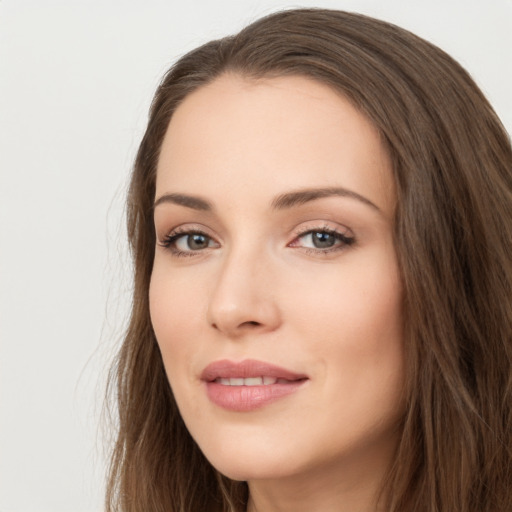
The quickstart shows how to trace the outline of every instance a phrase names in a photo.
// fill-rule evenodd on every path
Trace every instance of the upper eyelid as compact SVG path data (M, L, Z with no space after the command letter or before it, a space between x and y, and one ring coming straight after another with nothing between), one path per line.
M338 222L322 220L323 221L309 221L302 223L294 229L295 236L298 236L317 231L325 231L342 234L344 235L349 233L353 236L353 232L351 228Z
M347 229L348 233L337 229L329 228L323 227L325 228L318 228L308 229L302 232L296 234L296 235L290 244L301 238L305 237L306 235L310 235L314 233L322 233L322 232L337 236L342 239L353 242L355 241L355 237L351 230Z
M353 231L347 226L334 221L322 219L324 220L314 220L302 222L291 231L293 239L289 243L299 237L301 237L313 232L319 232L324 231L345 236L348 238L354 238ZM184 235L195 233L199 233L209 237L217 243L221 244L225 241L217 234L212 232L213 230L200 223L192 223L183 223L175 227L165 230L159 237L158 232L158 228L156 228L157 236L157 241L163 242L170 237L177 235Z
M183 223L179 225L171 228L170 229L160 230L162 234L161 238L165 238L177 234L182 234L184 235L192 233L200 233L208 236L214 239L218 238L217 236L212 234L212 230L209 228L199 223ZM158 227L156 227L157 234L159 231Z
M323 225L325 226L321 226L311 227L301 229L297 229L296 234L297 235L299 236L307 234L313 232L322 232L322 231L334 233L338 233L343 234L344 231L351 231L347 228L343 229L339 229L334 227Z

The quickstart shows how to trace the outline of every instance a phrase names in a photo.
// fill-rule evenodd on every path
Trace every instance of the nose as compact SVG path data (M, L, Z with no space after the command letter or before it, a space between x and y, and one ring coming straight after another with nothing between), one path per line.
M247 334L251 334L271 332L277 329L281 322L281 315L276 299L276 282L273 276L272 266L259 255L238 254L232 253L222 264L209 300L207 319L212 328L231 338L240 338Z

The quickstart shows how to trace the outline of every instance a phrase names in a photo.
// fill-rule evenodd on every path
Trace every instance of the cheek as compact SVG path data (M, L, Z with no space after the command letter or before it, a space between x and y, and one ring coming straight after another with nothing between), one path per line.
M301 329L310 332L310 338L319 342L320 338L332 340L333 348L353 345L355 350L371 353L384 347L386 341L393 341L398 344L402 337L402 286L393 252L369 256L364 259L355 253L353 259L338 267L332 267L326 272L319 272L299 282L285 304L290 317L294 316L294 322L301 325Z
M176 319L179 318L180 310L184 305L182 301L175 301L176 288L169 283L168 280L159 276L159 272L155 269L152 275L149 291L149 301L151 321L158 341L162 340L166 333L170 332L173 327L176 328Z
M156 257L149 290L150 313L153 326L158 339L158 332L162 333L164 339L172 332L175 337L179 337L181 331L191 328L199 319L198 312L204 308L200 301L201 297L205 297L203 281L184 272L177 272L168 266L163 258Z
M351 413L353 417L364 417L368 411L379 409L385 415L387 408L392 415L396 413L395 404L399 406L403 386L404 364L402 297L402 286L393 252L389 257L371 258L353 267L348 264L336 272L330 272L329 279L318 276L313 287L311 283L290 297L290 315L293 308L296 339L302 339L317 356L317 370L323 385L326 403L342 403L339 414ZM363 411L362 416L354 411Z
M156 262L151 281L149 292L150 315L152 324L162 355L165 367L170 380L176 375L186 372L188 368L188 362L195 346L192 340L197 339L197 329L199 328L202 316L199 312L203 309L198 299L202 295L193 279L181 284L179 277L168 271Z
M167 271L166 267L155 262L149 292L150 314L153 328L162 357L167 377L179 410L187 417L195 417L201 414L197 404L193 397L193 393L197 392L197 383L194 379L194 373L191 367L195 352L199 351L194 341L198 339L199 318L198 309L198 297L197 292L194 288L194 281L187 283L180 283L180 278Z

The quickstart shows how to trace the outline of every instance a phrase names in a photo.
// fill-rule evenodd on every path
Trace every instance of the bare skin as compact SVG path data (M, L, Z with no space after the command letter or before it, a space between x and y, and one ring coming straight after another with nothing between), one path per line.
M187 428L211 463L227 477L248 482L250 490L249 512L296 512L318 510L325 512L377 512L377 496L397 443L397 426L403 413L403 377L402 290L392 233L395 196L389 158L373 125L345 99L321 83L297 76L253 81L226 74L187 97L172 118L162 148L157 171L155 218L157 245L150 292L151 317L171 386ZM222 386L250 386L244 381L204 380L203 371L210 364L226 360L237 364L252 359L287 369L303 376L292 393L262 405L224 406L216 402L209 390L233 391Z

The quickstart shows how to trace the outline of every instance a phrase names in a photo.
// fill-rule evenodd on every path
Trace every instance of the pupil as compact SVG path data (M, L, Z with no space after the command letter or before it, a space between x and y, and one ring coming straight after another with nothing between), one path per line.
M195 250L202 249L208 246L208 241L206 236L199 234L194 234L189 236L188 241L188 245L191 250Z
M329 233L323 232L317 232L313 234L313 245L317 248L326 248L331 247L335 244L335 239L333 235Z

